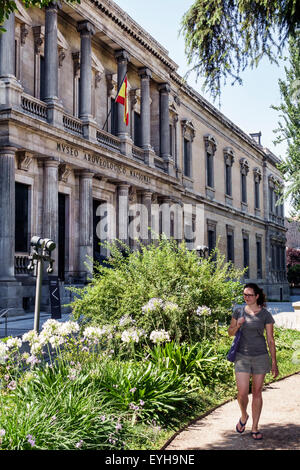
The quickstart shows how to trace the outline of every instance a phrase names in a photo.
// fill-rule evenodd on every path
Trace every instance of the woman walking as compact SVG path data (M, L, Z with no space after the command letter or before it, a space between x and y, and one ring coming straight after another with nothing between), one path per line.
M251 435L253 439L260 440L264 437L259 430L258 425L263 403L262 398L262 390L266 373L272 371L274 378L278 375L278 370L276 358L276 350L273 331L274 320L271 314L266 308L265 295L262 289L254 283L250 283L245 285L243 294L246 306L234 310L228 334L233 337L241 328L241 336L235 361L235 371L238 394L237 398L241 412L241 417L236 426L236 430L239 434L244 432L249 416L247 412L250 376L252 376L252 428ZM271 365L264 334L265 329L268 346L271 357Z

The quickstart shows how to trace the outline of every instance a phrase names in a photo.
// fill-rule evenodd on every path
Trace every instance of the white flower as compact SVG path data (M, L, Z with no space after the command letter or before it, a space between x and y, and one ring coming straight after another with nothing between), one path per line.
M209 307L205 306L201 306L200 308L200 305L197 309L196 314L199 316L211 315L211 309Z
M135 319L134 321L131 316L127 315L125 315L120 319L119 324L120 326L124 326L126 325L135 323Z
M134 342L138 343L140 338L143 334L143 331L132 328L133 329L126 330L122 333L121 338L122 342L128 343L133 342Z
M163 308L163 300L158 298L151 298L146 305L142 307L142 310L144 313L148 313L159 308Z
M36 331L34 330L30 330L22 336L22 341L25 342L29 342L29 344L33 344L33 343L38 341L38 335Z
M42 351L43 344L39 342L36 342L31 345L30 351L32 355L40 354Z
M155 330L151 332L150 336L150 340L154 343L166 342L170 341L169 333L166 331L162 329L160 330Z
M35 355L33 355L29 356L26 360L26 363L29 364L33 365L32 366L41 362Z
M61 323L58 329L58 333L62 336L66 336L72 334L72 333L76 333L78 332L80 328L77 322L69 321Z
M105 327L102 328L98 327L93 327L91 326L84 329L83 336L87 339L95 341L98 341L103 335L107 333L107 328Z
M0 363L6 362L5 361L7 357L8 349L8 348L6 344L4 342L0 341Z
M52 348L56 348L63 344L65 340L64 339L63 337L57 335L53 335L50 339L49 341L52 347Z
M20 348L22 345L22 340L20 338L16 337L15 337L7 340L6 344L8 348Z
M48 319L43 325L42 330L45 331L51 332L52 334L56 333L59 330L61 323L54 319Z

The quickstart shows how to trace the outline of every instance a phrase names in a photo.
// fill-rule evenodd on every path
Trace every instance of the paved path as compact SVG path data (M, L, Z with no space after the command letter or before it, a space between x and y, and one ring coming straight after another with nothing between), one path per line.
M232 400L213 411L208 415L192 424L174 438L164 449L169 450L300 450L300 373L292 376L266 386L263 392L263 408L260 420L260 429L264 437L262 441L254 441L250 435L251 427L251 395L249 395L248 412L250 416L244 434L238 434L234 429L240 417L239 407L236 400Z

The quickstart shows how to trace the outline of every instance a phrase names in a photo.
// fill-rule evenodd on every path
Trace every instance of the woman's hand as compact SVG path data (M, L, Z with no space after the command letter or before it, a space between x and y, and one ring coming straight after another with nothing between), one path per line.
M244 322L245 322L245 318L244 317L240 317L237 321L237 326L239 329Z
M275 379L279 374L279 372L278 367L276 361L274 364L272 361L272 367L271 371L274 378Z

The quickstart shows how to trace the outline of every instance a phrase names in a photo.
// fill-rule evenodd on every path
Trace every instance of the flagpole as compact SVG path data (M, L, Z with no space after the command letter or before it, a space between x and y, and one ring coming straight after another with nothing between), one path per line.
M116 100L119 94L122 87L122 86L127 74L127 71L126 71L124 76L121 82L121 84L118 90L114 101L116 102ZM103 131L106 125L107 125L108 119L111 113L112 108L110 108L110 110L108 114L107 113L107 117L103 127L102 129Z

